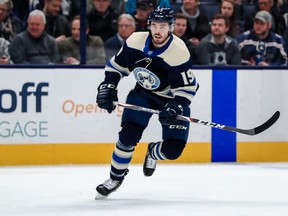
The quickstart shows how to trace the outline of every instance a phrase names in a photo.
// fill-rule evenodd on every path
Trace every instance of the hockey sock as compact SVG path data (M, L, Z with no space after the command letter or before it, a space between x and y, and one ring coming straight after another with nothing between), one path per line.
M155 160L165 160L166 158L162 152L161 153L162 143L164 142L157 142L152 148L150 151L150 156Z
M110 175L111 179L116 180L123 180L124 177L126 173L126 171L132 158L134 151L134 146L126 146L121 143L120 140L116 143L116 144L113 152L111 164L111 168Z

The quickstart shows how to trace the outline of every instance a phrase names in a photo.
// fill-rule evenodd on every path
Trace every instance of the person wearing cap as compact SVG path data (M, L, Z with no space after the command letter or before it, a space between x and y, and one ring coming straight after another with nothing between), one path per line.
M139 2L142 0L130 0L126 1L125 9L126 13L128 13L132 15L135 15L136 13L136 8L137 2ZM168 0L151 0L152 4L153 4L153 8L157 8L155 7L159 6L164 8L165 7L171 7L170 1Z
M247 31L237 36L236 39L238 42L241 54L242 64L248 65L252 65L267 66L272 65L283 66L287 64L287 54L284 47L285 43L281 36L271 31L272 21L272 17L269 12L264 10L257 12L254 18L253 29Z
M287 27L285 24L285 21L283 16L279 10L278 6L277 8L277 2L275 5L274 0L258 0L255 8L257 9L256 12L246 17L245 21L244 30L245 31L249 30L253 28L253 19L258 11L264 10L270 13L272 17L271 28L272 31L280 35L282 35L285 31Z
M170 8L164 8L156 7L149 16L148 21L148 31L144 32L134 32L126 41L118 53L106 64L105 71L105 77L98 87L98 91L96 99L98 107L112 113L116 107L118 99L118 95L117 86L121 79L131 75L135 77L135 86L129 93L126 99L127 103L153 109L159 110L158 120L161 125L161 130L162 138L157 141L149 143L143 165L143 174L147 177L151 177L155 171L157 161L164 160L175 160L180 157L186 145L189 133L189 122L178 120L177 116L180 115L190 116L190 105L198 89L198 84L192 70L192 61L191 56L184 42L178 37L173 34L174 24L175 20L174 11ZM135 148L140 141L144 131L149 125L152 113L143 112L139 112L129 109L124 109L121 122L121 129L118 135L118 139L115 144L112 156L109 179L96 187L97 194L95 199L104 199L119 188L128 172L128 167L131 161Z
M137 3L136 10L136 14L132 16L135 20L136 26L136 30L134 31L147 31L147 20L149 15L153 9L153 4L151 0L139 0Z

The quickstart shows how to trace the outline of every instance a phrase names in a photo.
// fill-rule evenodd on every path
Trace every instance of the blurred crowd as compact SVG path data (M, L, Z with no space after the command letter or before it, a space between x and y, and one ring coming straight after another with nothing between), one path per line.
M176 17L173 34L183 40L191 54L194 65L244 65L275 66L288 66L288 12L287 0L86 0L86 17L84 18L86 26L86 51L85 60L86 64L96 64L103 65L118 52L125 40L135 31L147 31L147 20L150 13L157 6L173 8ZM81 0L0 0L0 64L81 64L80 48L82 40L80 40L80 27L83 19L80 18Z

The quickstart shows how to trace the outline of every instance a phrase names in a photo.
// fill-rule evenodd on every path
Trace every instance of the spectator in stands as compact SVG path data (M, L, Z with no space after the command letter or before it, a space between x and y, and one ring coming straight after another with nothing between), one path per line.
M273 0L258 0L258 4L256 8L258 9L257 11L265 10L266 11L270 13L272 17L272 23L271 30L276 33L280 35L282 35L285 31L286 30L285 21L283 15L279 12L278 7L274 4ZM255 15L255 13L250 16L248 16L245 20L245 25L244 29L245 31L249 30L253 28L253 18Z
M285 49L287 56L288 54L288 27L285 32L282 36L285 42ZM287 65L288 67L288 63L287 61Z
M46 24L45 31L52 36L58 41L70 36L71 36L71 30L70 25L68 21L64 16L59 14L61 8L62 0L45 0L44 5L43 11L46 17Z
M10 55L8 50L10 43L10 42L5 39L1 37L0 38L0 64L8 64L13 63L10 60Z
M12 61L16 64L53 64L57 62L59 58L57 45L54 37L51 36L45 32L45 27L46 19L45 15L42 11L38 10L34 10L29 14L27 22L28 24L27 29L16 36L12 42L9 48L9 52L11 56Z
M287 31L288 27L288 12L287 12L283 14L284 19L286 28Z
M206 36L210 31L209 22L207 16L200 10L198 6L199 4L199 0L183 0L183 1L180 13L181 12L188 17L189 25L187 29L187 36L192 43L193 45L197 46L202 38Z
M80 62L80 16L76 16L72 21L72 36L58 42L57 42L59 50L60 60L61 63L68 64L79 64ZM93 36L89 35L89 26L87 25L86 33L87 37L86 38L86 63L89 64L105 64L105 53L103 40L98 36Z
M253 29L245 32L237 36L236 38L239 44L239 47L241 52L242 64L251 65L267 66L272 65L282 66L287 64L287 53L285 52L284 45L285 43L282 37L270 30L272 25L272 17L269 12L263 10L256 13L254 20Z
M126 3L126 13L128 13L132 15L135 15L136 13L136 6L139 1L140 0L128 0ZM168 0L151 0L152 4L153 4L153 8L156 8L157 6L164 7L171 7L170 1Z
M126 0L115 0L111 1L111 7L119 14L125 13ZM90 11L93 7L93 0L87 0L86 11Z
M29 14L29 7L30 1L28 0L12 0L13 4L13 14L17 17L23 22L26 21Z
M117 33L117 20L119 16L119 15L116 11L111 5L111 0L93 0L93 7L91 10L88 14L88 21L91 35L97 35L101 37L103 41L105 41L109 38L113 36Z
M233 38L225 34L228 32L230 26L228 17L222 14L217 14L212 18L211 25L211 32L207 36L202 39L198 47L199 50L198 55L199 61L201 65L241 65L241 57L240 52L237 41Z
M0 37L2 37L11 42L16 35L25 29L24 26L23 22L20 19L13 15L12 8L13 10L13 4L12 0L0 0Z
M59 13L60 14L66 17L67 20L71 21L73 18L75 16L80 14L80 0L62 0L61 7ZM27 12L23 13L23 8L25 12L26 10L31 11L35 9L43 10L44 6L45 0L13 0L19 5L20 5L16 12L18 15L20 12L20 16L23 17L24 14L24 17L26 13Z
M67 18L69 20L67 21L72 21L74 16L80 15L81 0L62 0L61 10L61 14Z
M235 0L222 0L221 4L220 5L220 13L227 17L229 20L230 26L228 31L226 34L232 37L234 37L240 33L241 33L241 28L237 22L240 18L238 19L236 11L237 4L236 6Z
M115 10L116 8L116 10L118 14L122 14L126 12L125 10L126 4L126 0L113 0L111 4L111 5Z
M132 16L135 20L136 24L136 31L147 31L147 20L149 16L153 9L153 4L151 0L140 0L137 2L136 9L136 14Z
M111 59L111 57L115 55L120 49L126 40L136 29L135 21L133 17L129 14L123 13L125 14L121 14L118 19L118 33L112 37L106 40L104 44L105 48L106 55L106 59L107 61Z
M79 15L80 11L80 5L81 1L79 0L62 0L61 7L59 14L63 15L64 16L70 21L72 20L74 16ZM31 10L38 9L43 10L45 1L48 1L46 0L28 0L29 2L29 9ZM24 1L22 0L21 0L19 1ZM19 0L15 0L17 1Z
M193 45L192 42L189 41L187 37L186 32L188 24L188 18L182 13L178 13L180 12L176 13L175 14L175 23L173 32L174 34L182 39L187 47L191 55L192 59L194 65L199 63L198 62L197 59L197 55L196 50L197 52L197 46Z

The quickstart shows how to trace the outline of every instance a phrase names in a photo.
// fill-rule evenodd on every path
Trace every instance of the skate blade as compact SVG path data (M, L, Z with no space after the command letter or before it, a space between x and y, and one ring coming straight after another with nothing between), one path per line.
M99 193L97 193L95 199L96 200L102 200L107 198L108 196L107 195L103 195Z

